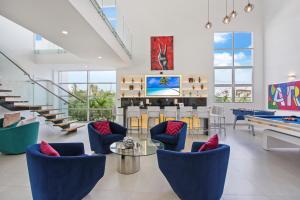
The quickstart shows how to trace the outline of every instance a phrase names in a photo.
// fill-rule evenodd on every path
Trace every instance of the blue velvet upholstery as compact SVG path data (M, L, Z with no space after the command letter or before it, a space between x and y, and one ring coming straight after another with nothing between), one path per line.
M230 147L222 144L216 149L203 152L198 152L198 150L203 143L199 142L194 142L192 148L192 152L177 152L165 150L158 150L157 153L159 168L166 178L174 191L181 200L218 200L222 197L230 152Z
M110 145L115 142L117 141L124 140L122 139L126 136L127 130L127 129L118 124L117 124L113 122L109 122L110 128L112 132L112 134L108 135L103 135L99 134L97 130L94 128L93 123L95 122L92 122L88 124L89 141L90 141L91 150L97 153L107 154L112 152L110 150Z
M106 159L105 155L94 155L88 156L84 154L84 147L82 143L52 143L51 146L58 151L61 156L59 157L54 157L45 155L40 152L40 145L36 144L28 147L26 155L33 200L81 200L91 191L99 180L104 176L105 164Z
M186 135L187 131L187 125L185 122L181 122L183 123L183 127L181 129L177 134L173 136L165 134L167 125L167 121L159 124L150 129L151 137L151 138L159 141L163 143L164 143L165 147L166 150L179 151L183 150L185 146Z

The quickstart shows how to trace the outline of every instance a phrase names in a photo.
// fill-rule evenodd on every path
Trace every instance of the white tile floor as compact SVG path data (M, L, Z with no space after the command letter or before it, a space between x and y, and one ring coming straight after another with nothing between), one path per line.
M223 199L226 200L300 200L300 151L283 151L269 152L262 149L260 145L261 138L259 133L254 137L249 133L246 126L237 127L237 130L232 130L231 126L227 126L227 136L222 136L221 142L231 145L231 155ZM116 155L108 155L107 159L105 175L98 183L94 189L84 200L102 199L107 200L177 200L178 198L169 185L159 170L157 165L156 156L143 157L141 160L141 171L132 175L121 175L116 170ZM31 194L27 171L25 155L8 156L0 154L0 200L27 200L31 199ZM87 128L82 128L78 133L69 135L60 135L61 133L55 129L50 128L46 125L42 125L39 140L44 139L50 142L84 142L87 152L90 152L87 132ZM198 140L206 140L207 136L188 136L185 151L189 150L193 141Z

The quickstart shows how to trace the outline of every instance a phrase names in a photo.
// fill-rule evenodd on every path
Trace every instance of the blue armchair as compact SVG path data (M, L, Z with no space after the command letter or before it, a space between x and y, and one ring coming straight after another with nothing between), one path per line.
M103 155L96 155L88 156L84 154L84 147L82 143L52 143L51 146L58 151L61 156L57 157L48 156L41 153L40 150L39 144L32 145L27 150L26 155L33 200L80 200L86 196L94 187L98 181L102 178L104 174L106 157Z
M159 124L150 129L151 137L151 138L159 141L163 143L164 143L165 147L166 150L179 151L183 150L185 146L185 143L187 131L187 125L184 121L183 124L183 126L179 132L179 133L173 136L171 135L165 134L166 129L167 125L167 121Z
M97 130L94 128L93 123L95 122L92 122L88 124L88 128L89 138L91 150L97 153L107 154L111 153L110 149L110 145L115 142L117 141L124 140L122 139L126 136L127 130L127 128L125 128L118 124L113 122L109 122L110 128L112 132L112 134L107 135L103 135L99 134Z
M198 150L203 143L199 142L194 142L192 146L192 152L184 153L186 152L178 152L163 150L158 150L157 153L159 168L166 178L174 191L181 200L218 200L222 197L230 152L230 147L222 144L216 149L202 152L198 152Z

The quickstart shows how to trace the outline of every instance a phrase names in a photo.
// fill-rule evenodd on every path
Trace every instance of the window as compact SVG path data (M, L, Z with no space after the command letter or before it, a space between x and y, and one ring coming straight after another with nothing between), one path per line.
M82 102L66 92L60 90L60 95L64 98L70 103L64 107L64 108L73 119L84 121L88 121L102 119L112 119L112 109L115 105L116 89L116 71L63 71L59 73L59 84L65 89L69 92L85 101L85 103Z
M34 34L34 51L36 54L43 53L65 53L65 50L62 48L58 46L47 40L40 35L38 34Z
M250 32L225 32L221 33L214 33L214 86L215 101L221 103L230 102L245 103L253 101L253 53L253 34Z

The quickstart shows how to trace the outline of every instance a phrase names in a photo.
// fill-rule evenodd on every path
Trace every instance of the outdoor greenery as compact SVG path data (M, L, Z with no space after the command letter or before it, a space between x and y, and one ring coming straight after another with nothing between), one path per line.
M112 120L113 116L112 115L112 110L115 104L115 93L110 91L104 91L103 89L99 89L97 85L92 85L94 84L89 85L89 90L90 92L89 99L87 93L85 90L80 89L74 84L71 89L72 94L73 94L82 99L86 101L84 103L70 95L68 100L70 102L68 106L69 114L72 118L78 120L82 121L86 121L87 119L88 109L87 110L88 104L88 100L89 102L89 108L90 114L89 118L92 122L94 120L105 119Z

